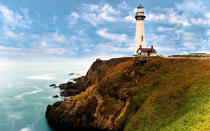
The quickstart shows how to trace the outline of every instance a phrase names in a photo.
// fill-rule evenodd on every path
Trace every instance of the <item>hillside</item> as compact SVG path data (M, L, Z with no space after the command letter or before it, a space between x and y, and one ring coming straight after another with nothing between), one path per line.
M96 60L91 67L85 77L88 82L88 88L83 92L75 96L70 97L64 101L49 105L46 112L46 116L50 125L57 130L76 130L80 129L87 130L124 130L126 131L141 130L209 130L210 116L210 88L210 61L182 59L174 59L152 58L150 62L140 66L134 66L133 61L129 58L117 58L106 61Z

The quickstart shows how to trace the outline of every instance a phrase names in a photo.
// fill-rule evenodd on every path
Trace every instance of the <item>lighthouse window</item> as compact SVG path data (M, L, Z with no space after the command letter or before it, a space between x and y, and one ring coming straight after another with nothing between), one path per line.
M142 42L143 40L143 35L141 38Z

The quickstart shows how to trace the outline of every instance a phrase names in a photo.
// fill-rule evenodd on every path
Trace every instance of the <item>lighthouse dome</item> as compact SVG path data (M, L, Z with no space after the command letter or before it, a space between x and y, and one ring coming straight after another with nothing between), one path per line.
M144 7L141 5L140 4L137 8L137 12L143 12Z

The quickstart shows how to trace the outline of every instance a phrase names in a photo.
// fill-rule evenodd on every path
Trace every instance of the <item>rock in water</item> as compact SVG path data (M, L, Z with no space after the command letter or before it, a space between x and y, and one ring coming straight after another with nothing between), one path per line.
M54 98L58 98L60 96L56 95L54 96L52 97Z
M62 96L64 97L73 96L82 92L86 90L86 89L89 85L89 83L86 77L85 76L81 76L83 77L80 77L73 80L77 83L69 82L62 84L59 85L59 88L62 90L61 95Z
M71 74L67 74L70 75L74 75L74 73L69 73Z
M56 84L52 84L48 86L52 87L56 88L57 87Z

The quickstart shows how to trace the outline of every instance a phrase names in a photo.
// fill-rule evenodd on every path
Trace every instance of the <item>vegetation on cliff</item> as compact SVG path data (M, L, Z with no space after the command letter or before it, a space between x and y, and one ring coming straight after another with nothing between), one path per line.
M210 61L182 59L174 59L152 58L150 62L140 66L135 66L131 58L117 58L107 61L97 60L91 67L86 76L85 76L90 84L86 91L71 97L62 102L58 102L53 105L49 105L47 109L46 115L50 125L55 129L60 130L76 129L97 130L123 130L127 131L138 130L209 130L210 116L210 95Z
M137 73L137 75L144 74L139 76L138 81L136 92L131 98L131 103L127 111L119 123L120 128L123 122L123 129L126 130L188 130L209 130L210 110L210 95L209 97L210 91L210 61L189 60L185 59L177 59L172 60L160 59L153 59L153 61L147 64L142 67L138 67L137 70L142 73Z

